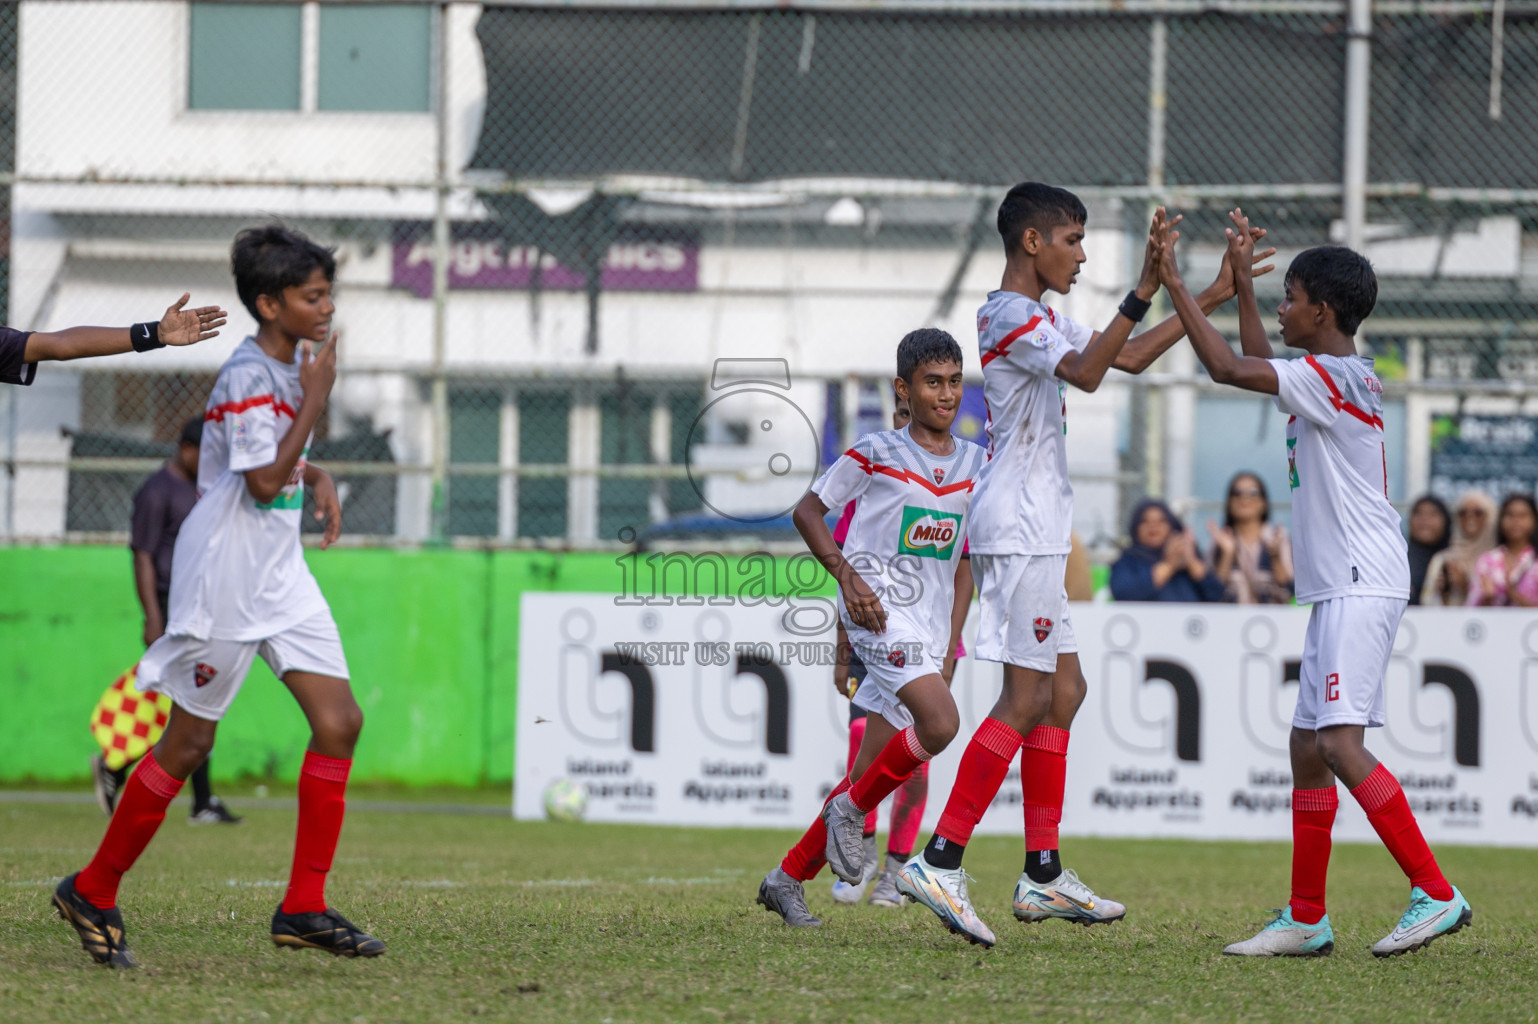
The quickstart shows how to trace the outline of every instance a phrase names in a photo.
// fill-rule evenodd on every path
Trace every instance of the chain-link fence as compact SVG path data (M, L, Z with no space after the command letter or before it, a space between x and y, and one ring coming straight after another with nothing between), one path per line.
M1428 489L1535 487L1538 453L1529 395L1538 371L1538 2L999 0L962 4L907 2L211 3L66 1L0 4L0 208L8 241L0 271L6 323L28 331L147 320L184 291L232 311L225 336L194 348L44 367L33 387L0 392L0 537L19 540L121 536L134 487L172 451L182 424L202 409L221 361L256 324L234 296L227 251L237 229L277 217L337 248L341 373L311 455L337 475L353 539L582 546L794 537L784 513L819 464L889 416L892 350L904 332L927 323L947 327L971 354L971 311L1000 278L996 201L1018 179L1048 180L1078 190L1091 208L1085 274L1060 308L1098 327L1131 284L1150 207L1164 201L1183 212L1190 280L1217 272L1226 210L1240 204L1281 249L1279 263L1310 245L1343 240L1365 248L1380 272L1380 301L1363 334L1389 387L1390 483L1397 501ZM1259 468L1285 497L1277 426L1262 402L1212 387L1183 345L1145 374L1069 400L1080 531L1091 541L1120 535L1130 502L1151 492L1199 509L1220 497L1233 470ZM976 387L957 430L980 439L986 414ZM1262 307L1280 296L1279 272L1259 280ZM1236 333L1231 305L1214 320Z

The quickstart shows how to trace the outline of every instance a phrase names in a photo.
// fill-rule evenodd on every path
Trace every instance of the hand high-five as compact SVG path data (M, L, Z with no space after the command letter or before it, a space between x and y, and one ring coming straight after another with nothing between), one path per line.
M159 340L169 346L185 346L217 336L219 327L226 324L227 312L218 306L207 306L189 310L183 309L190 299L190 293L185 293L174 303L168 307L158 326Z

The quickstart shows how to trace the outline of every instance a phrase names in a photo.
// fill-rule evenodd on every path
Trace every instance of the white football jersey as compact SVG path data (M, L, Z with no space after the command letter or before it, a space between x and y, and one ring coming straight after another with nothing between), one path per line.
M258 503L247 488L244 471L271 465L303 399L298 363L284 364L272 359L248 336L222 366L207 404L198 473L199 499L181 527L174 551L167 634L247 642L271 638L328 607L303 557L300 536L306 454L301 455L287 483L271 503ZM308 454L313 434L302 449Z
M966 537L966 519L978 471L985 462L984 448L958 437L952 455L937 457L921 447L906 428L864 435L820 476L811 489L828 508L841 508L850 501L858 499L843 547L844 556L878 596L887 614L888 632L923 637L936 669L949 651L950 619L954 594L954 576ZM838 603L840 617L852 637L861 636L878 645L882 638L851 623L840 591Z
M1070 553L1073 500L1066 455L1066 384L1054 376L1057 365L1069 351L1083 351L1095 333L1089 328L1019 293L995 290L978 312L977 324L988 419L988 461L980 474L968 536L971 553L990 555L1054 555Z
M1370 360L1359 356L1310 355L1300 359L1271 359L1278 378L1277 409L1290 415L1286 433L1293 512L1293 557L1298 601L1309 603L1350 595L1409 598L1408 551L1399 516L1387 497L1386 460L1382 415L1382 386Z

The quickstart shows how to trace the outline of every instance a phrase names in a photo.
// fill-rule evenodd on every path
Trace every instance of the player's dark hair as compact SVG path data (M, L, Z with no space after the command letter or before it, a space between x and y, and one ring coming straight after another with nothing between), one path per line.
M1006 195L998 210L997 227L1003 241L1006 254L1014 253L1020 246L1025 230L1034 228L1043 235L1049 235L1053 228L1070 224L1082 226L1087 222L1087 209L1079 198L1068 190L1036 182L1023 182L1012 187Z
M256 298L262 294L281 299L284 289L302 285L318 267L323 271L328 281L334 281L336 264L334 250L315 243L306 236L281 224L270 224L265 226L245 229L237 235L231 250L231 265L240 301L259 322L261 317L256 308Z
M1524 493L1511 493L1504 498L1501 504L1497 518L1497 536L1499 541L1503 546L1508 543L1503 529L1500 524L1510 506L1517 504L1525 505L1538 523L1538 505L1532 496ZM1527 539L1527 545L1532 546L1538 539L1538 527L1535 527L1534 533L1530 533Z
M204 417L200 415L188 420L182 428L179 439L180 444L200 445L202 437L204 424Z
M902 339L897 349L897 375L912 385L914 372L923 364L955 362L959 368L963 364L962 350L954 338L946 331L936 328L923 328L911 332Z
M1303 251L1293 261L1286 274L1285 283L1300 286L1312 302L1327 304L1334 312L1337 326L1345 335L1354 335L1361 323L1374 310L1378 290L1376 276L1370 263L1364 256L1345 246L1320 246Z
M1264 502L1261 514L1261 523L1269 522L1270 505L1268 490L1264 482L1258 475L1251 471L1239 471L1230 480L1227 491L1224 505L1225 519L1225 526L1231 529L1236 525L1231 510L1231 503L1235 496L1234 489L1237 483L1244 478L1254 480L1260 490L1260 496Z

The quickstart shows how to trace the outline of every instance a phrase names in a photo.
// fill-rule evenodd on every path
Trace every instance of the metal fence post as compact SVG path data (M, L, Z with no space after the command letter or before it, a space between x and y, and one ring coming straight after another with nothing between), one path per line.
M447 467L449 455L449 421L447 383L445 374L446 312L451 247L449 214L448 121L448 16L449 2L438 4L434 117L436 148L432 261L433 269L432 370L431 406L432 413L430 538L435 542L443 541L446 533L447 515Z

